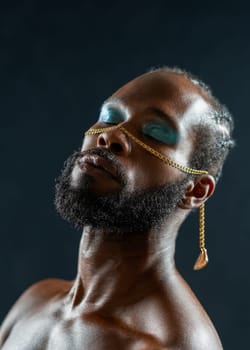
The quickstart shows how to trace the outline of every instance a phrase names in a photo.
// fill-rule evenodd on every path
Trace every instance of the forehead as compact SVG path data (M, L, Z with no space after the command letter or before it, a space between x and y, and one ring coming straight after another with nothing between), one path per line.
M209 104L207 103L205 94L199 86L197 86L186 78L178 74L169 72L151 72L143 75L129 82L116 91L111 97L111 100L119 101L133 113L139 112L149 108L156 108L161 110L166 114L176 118L191 116L204 112L204 109L208 109Z

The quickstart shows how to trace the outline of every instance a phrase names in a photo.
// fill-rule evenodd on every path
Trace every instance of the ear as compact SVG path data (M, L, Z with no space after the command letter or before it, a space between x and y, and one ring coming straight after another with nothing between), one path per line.
M200 205L204 203L209 197L211 197L214 192L215 188L215 180L213 176L209 175L202 175L192 180L192 181L187 188L186 192L178 206L183 209L191 209L200 207Z

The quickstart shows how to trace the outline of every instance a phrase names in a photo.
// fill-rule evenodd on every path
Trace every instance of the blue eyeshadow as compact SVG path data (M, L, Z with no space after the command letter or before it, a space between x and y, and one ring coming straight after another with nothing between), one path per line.
M98 120L107 124L118 124L124 121L126 118L123 112L113 107L107 107L102 110Z
M143 134L151 137L158 141L162 142L166 144L176 144L179 140L179 136L177 132L170 126L166 123L162 121L150 121L146 123L143 126L142 130Z

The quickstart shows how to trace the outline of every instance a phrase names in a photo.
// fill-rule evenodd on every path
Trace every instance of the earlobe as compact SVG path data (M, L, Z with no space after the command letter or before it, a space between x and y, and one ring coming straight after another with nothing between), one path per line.
M209 197L211 197L215 189L215 181L213 176L209 175L201 175L193 180L191 184L188 187L186 192L179 205L182 209L191 209L200 207L200 205L204 203Z

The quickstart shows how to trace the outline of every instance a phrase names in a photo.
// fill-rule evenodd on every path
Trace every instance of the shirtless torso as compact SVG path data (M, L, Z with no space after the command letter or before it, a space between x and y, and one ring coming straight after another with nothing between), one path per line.
M86 135L80 152L69 159L57 186L56 205L62 217L83 229L76 280L71 282L50 279L37 283L24 293L8 314L0 330L0 350L221 350L222 346L210 319L188 286L176 270L174 260L176 238L180 227L190 211L196 208L202 208L215 189L215 179L209 172L188 168L192 154L197 154L197 139L201 141L197 134L197 126L216 131L216 140L219 132L223 140L219 145L224 144L228 129L217 124L220 120L216 111L216 123L211 121L211 110L218 103L197 83L182 74L164 70L149 73L135 79L118 90L103 104L98 121ZM200 247L204 254L204 209L200 221ZM211 149L215 139L205 136L203 149ZM218 170L216 165L209 164L213 175Z
M0 350L118 350L175 350L179 349L198 350L221 350L222 348L216 332L205 312L184 282L178 277L179 288L172 289L174 303L170 306L168 298L163 298L162 292L155 291L146 296L143 300L136 300L132 303L110 313L103 312L81 312L76 308L70 311L69 301L72 290L73 283L60 280L47 280L39 282L24 293L11 310L2 328L0 336ZM170 288L169 298L173 298Z

